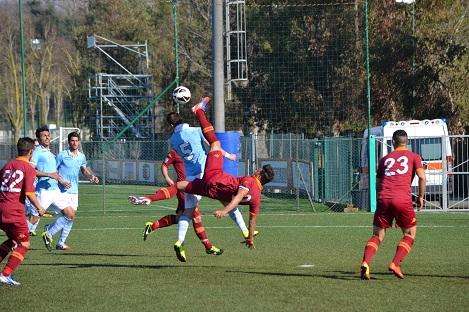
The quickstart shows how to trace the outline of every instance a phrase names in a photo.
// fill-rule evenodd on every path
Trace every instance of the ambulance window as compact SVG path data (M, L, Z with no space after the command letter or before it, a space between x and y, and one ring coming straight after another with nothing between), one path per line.
M426 139L422 139L420 143L419 150L420 148L419 154L421 155L422 159L426 161L437 160L441 160L442 157L441 152L442 147L441 144L441 138L430 138Z

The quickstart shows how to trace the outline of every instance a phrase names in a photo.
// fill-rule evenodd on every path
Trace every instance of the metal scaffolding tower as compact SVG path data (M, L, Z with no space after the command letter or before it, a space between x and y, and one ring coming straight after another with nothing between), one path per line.
M100 72L95 74L94 81L89 80L89 99L97 103L96 118L96 135L98 139L105 140L113 139L121 129L131 124L131 120L136 117L141 110L146 107L151 97L151 75L147 75L149 61L147 43L141 44L120 44L97 35L87 37L87 47L96 49L106 56L106 67L107 73ZM136 124L130 126L130 132L126 134L127 138L149 139L153 137L154 121L153 115L150 110L146 115L141 116ZM125 57L128 64L132 64L133 69L126 67L116 59Z
M245 0L226 0L225 9L225 25L226 47L226 77L227 97L228 101L232 99L232 85L239 83L244 84L248 82L247 50L246 37L246 25Z

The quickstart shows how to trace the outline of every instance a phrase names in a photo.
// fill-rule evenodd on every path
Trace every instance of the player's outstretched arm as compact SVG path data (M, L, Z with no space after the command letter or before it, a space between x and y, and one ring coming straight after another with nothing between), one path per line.
M221 218L225 216L230 212L236 208L242 200L249 192L249 190L244 188L239 188L237 193L232 199L224 208L225 209L215 211L214 214L217 218Z
M43 216L46 211L45 210L40 204L34 192L28 192L27 191L26 196L28 199L33 205L41 217L42 216Z
M81 167L81 171L84 176L92 183L98 184L99 182L99 178L95 175L94 174L90 168L86 167Z
M248 230L249 228L249 233L248 237L245 242L247 247L251 249L254 249L255 247L253 241L254 237L254 233L256 229L256 225L257 215L253 213L250 213Z

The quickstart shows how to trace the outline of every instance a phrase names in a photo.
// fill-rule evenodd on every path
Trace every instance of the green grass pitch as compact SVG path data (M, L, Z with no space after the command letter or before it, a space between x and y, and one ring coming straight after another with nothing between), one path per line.
M176 227L162 229L151 234L146 242L141 239L144 222L174 212L175 201L160 202L149 207L133 207L127 203L127 194L150 192L152 187L120 186L108 186L105 193L98 187L85 185L81 188L79 213L68 242L73 248L71 252L46 251L39 237L32 237L32 249L14 277L23 284L18 288L0 287L2 311L226 311L467 311L469 304L469 213L418 213L419 226L416 243L403 265L406 278L400 281L387 272L387 266L394 253L397 242L401 236L397 229L390 230L372 265L372 281L360 281L358 271L364 245L370 234L372 214L363 213L312 213L307 205L302 211L297 211L291 201L266 198L258 222L261 234L256 240L256 250L248 250L240 244L241 235L230 219L217 220L209 213L219 206L215 201L203 200L204 221L209 237L216 246L226 249L222 256L208 256L191 228L187 236L186 247L188 263L178 263L172 247L176 237ZM47 223L51 219L42 219L40 228Z

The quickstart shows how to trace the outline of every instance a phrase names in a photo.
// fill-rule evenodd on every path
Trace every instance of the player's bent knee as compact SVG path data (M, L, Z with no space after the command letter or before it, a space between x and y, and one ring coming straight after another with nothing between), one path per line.
M215 151L223 149L221 147L220 141L216 141L212 143L211 142L210 149L211 151Z
M29 223L35 224L39 221L39 217L37 216L35 216L31 215L29 221L31 222Z
M68 207L64 209L63 212L64 215L71 220L74 220L76 215L75 211L72 207Z
M414 227L403 229L404 236L405 235L409 236L413 239L415 239L416 235L416 226L412 226Z
M381 243L383 241L385 237L386 229L381 228L376 226L374 226L373 229L373 235L377 236Z

